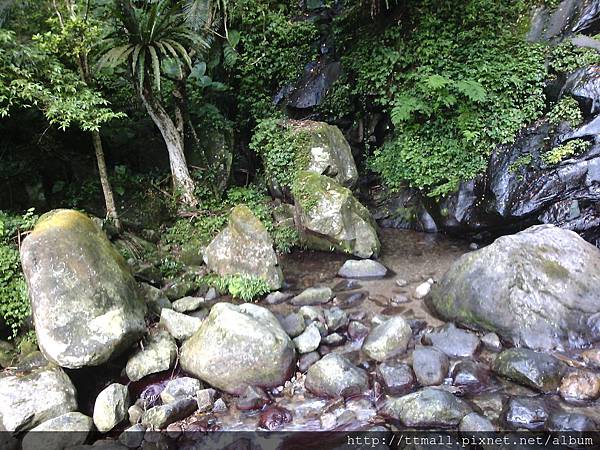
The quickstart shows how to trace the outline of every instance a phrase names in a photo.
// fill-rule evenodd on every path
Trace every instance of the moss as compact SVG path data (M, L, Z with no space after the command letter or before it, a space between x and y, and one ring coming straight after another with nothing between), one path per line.
M548 276L552 278L565 279L569 279L569 271L565 268L559 263L553 260L544 259L542 262L542 266L544 271Z

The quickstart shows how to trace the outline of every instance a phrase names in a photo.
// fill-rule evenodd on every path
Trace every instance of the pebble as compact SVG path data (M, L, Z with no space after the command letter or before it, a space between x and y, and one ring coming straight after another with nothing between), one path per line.
M587 371L579 370L567 374L562 380L559 388L559 392L562 398L566 400L585 401L596 400L600 395L600 377L597 375Z
M447 376L449 368L449 361L447 356L437 349L429 347L419 347L414 350L412 357L413 362L412 366L418 382L423 386L431 386L441 384Z
M433 280L429 278L429 280L419 285L415 290L415 292L414 297L417 299L421 299L427 296L429 293L433 284Z
M318 348L321 341L321 334L315 323L313 321L306 329L302 334L293 339L293 341L297 349L300 354L310 353Z

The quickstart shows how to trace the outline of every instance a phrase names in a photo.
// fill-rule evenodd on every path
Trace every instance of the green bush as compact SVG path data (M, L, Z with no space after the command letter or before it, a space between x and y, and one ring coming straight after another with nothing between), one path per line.
M583 116L577 101L571 97L565 97L560 100L551 110L547 115L548 120L552 125L556 126L563 122L568 122L571 127L575 127L581 124L583 120Z
M258 277L243 275L232 275L221 277L214 275L211 275L204 277L203 281L208 285L214 287L221 293L229 293L232 297L241 299L248 302L266 294L271 290L266 282Z
M587 151L590 147L590 143L582 139L574 139L562 145L553 148L543 154L542 158L545 163L549 165L554 165L559 163L571 156Z

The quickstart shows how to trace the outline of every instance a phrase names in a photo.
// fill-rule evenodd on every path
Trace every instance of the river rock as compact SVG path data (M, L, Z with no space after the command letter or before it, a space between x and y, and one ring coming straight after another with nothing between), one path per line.
M369 212L352 194L350 190L342 186L329 177L305 171L298 174L294 191L294 198L301 240L304 245L311 249L329 251L333 249L362 258L368 258L379 255L380 243L376 232L377 227Z
M412 335L412 330L406 321L400 316L395 316L378 325L372 329L363 343L362 350L366 355L375 360L380 362L392 357L400 354L406 351L408 343Z
M598 427L595 421L590 417L584 414L564 411L557 411L552 413L546 423L547 429L551 431L568 432L597 432Z
M355 366L345 357L336 353L329 353L310 367L307 373L305 383L306 388L315 395L325 397L348 397L362 393L368 389L368 380L367 373L362 369Z
M78 412L69 412L44 422L39 425L26 434L22 442L22 450L57 449L64 449L84 443L93 429L93 421L90 417Z
M197 297L187 296L177 300L172 303L172 309L178 313L182 313L194 311L206 304L205 298L201 297Z
M241 394L249 384L267 388L280 385L291 375L295 362L295 352L294 345L273 314L264 308L253 304L245 304L238 306L227 303L218 303L212 307L209 315L203 322L199 330L182 345L180 363L184 370L217 388L233 394Z
M296 306L312 306L322 304L329 302L332 298L333 294L332 290L328 287L312 287L306 289L296 296L291 299L290 303Z
M417 299L422 299L426 297L430 292L433 282L431 279L420 284L415 290L414 297Z
M445 354L434 348L428 347L417 347L412 354L413 366L413 370L419 383L423 386L427 386L438 385L442 383L448 374L449 366L449 362L448 358Z
M147 341L142 348L137 351L127 362L125 370L128 377L131 381L137 381L150 374L168 370L175 362L177 355L177 346L173 338L165 331L158 330L149 335Z
M127 418L127 414L130 403L129 395L127 387L121 384L113 383L100 392L95 401L93 415L93 422L96 427L101 433L105 433L111 430L117 425Z
M190 377L180 377L170 380L160 394L161 399L164 404L172 403L181 398L190 397L194 397L199 390L203 389L204 386L200 380Z
M138 290L138 286L124 260L111 244L104 233L84 214L70 210L55 210L42 216L33 231L22 243L21 256L23 271L28 284L36 332L40 349L48 359L63 367L78 368L102 364L115 355L123 351L142 336L145 331L145 320L146 306Z
M452 369L451 375L453 381L453 385L461 388L463 392L477 393L483 390L489 385L491 377L486 365L470 360L464 360L458 362Z
M165 405L156 406L145 411L141 419L141 424L147 427L151 427L154 429L163 429L170 424L179 420L186 418L195 412L197 408L197 402L195 398L190 397L186 397Z
M245 275L259 278L265 281L272 290L277 290L282 286L283 276L273 246L272 239L262 223L246 205L237 205L231 212L227 227L219 233L207 247L203 254L204 261L209 269L221 276L232 275Z
M165 329L166 329L171 336L179 341L182 341L190 337L200 328L202 321L200 318L187 315L168 309L163 309L161 312L159 324Z
M348 334L351 339L355 340L359 340L366 337L369 333L369 327L358 321L350 321L348 328Z
M562 379L559 390L560 395L566 400L587 401L596 400L600 395L600 377L596 374L588 371L578 370L568 374Z
M597 294L600 290L600 251L573 232L548 225L532 227L514 235L501 237L485 248L463 255L433 288L428 300L430 307L446 320L460 323L466 326L494 332L518 346L549 350L554 348L563 349L590 344L600 337L600 304L597 300Z
M385 402L379 414L399 420L407 427L425 428L442 427L456 427L464 417L472 411L468 404L446 391L432 388L425 388L417 392L400 397L389 397Z
M564 366L555 358L550 355L523 348L512 348L504 351L497 356L492 366L493 371L502 376L518 383L535 389L545 393L549 393L556 392L561 380L564 370Z
M302 334L306 328L306 325L303 317L298 313L290 313L290 314L281 319L280 318L280 323L284 330L290 337L294 338Z
M298 361L298 370L304 374L310 367L312 365L319 360L321 356L317 351L312 352L301 355Z
M202 413L207 412L213 409L213 407L215 400L216 391L210 387L209 389L205 389L199 390L196 394L197 406L198 412Z
M134 449L140 447L142 444L146 428L144 425L136 423L123 431L119 436L118 441L123 445L128 448Z
M276 292L272 292L265 297L265 302L268 304L273 305L282 303L288 300L293 297L293 294L288 292L274 291Z
M412 390L416 384L415 376L410 366L405 363L394 361L385 361L377 367L376 374L377 378L382 385L386 393L393 396L406 394Z
M433 346L452 358L468 358L473 357L480 344L480 340L477 336L470 332L456 328L453 324L447 324L425 336L430 341Z
M492 332L490 332L481 337L481 341L486 349L493 352L500 352L502 349L502 344L497 334Z
M324 311L325 320L328 330L334 332L346 327L348 325L349 321L347 313L341 309L337 307L333 307Z
M496 431L496 428L489 419L477 413L473 412L463 417L459 424L459 431L464 432L471 433L492 432Z
M236 403L237 409L244 411L260 409L270 402L268 395L262 389L252 386L248 386L243 394L238 399Z
M363 260L347 260L339 270L337 275L344 278L380 278L385 276L387 272L387 268L382 264L376 261L368 259Z
M509 400L504 413L506 423L515 428L523 428L531 430L536 430L543 429L549 415L547 403L543 397L514 397Z
M16 432L30 429L46 421L73 411L77 409L76 393L74 385L62 369L43 360L40 354L40 361L45 363L29 371L13 374L8 373L0 378L0 430Z
M317 349L321 341L321 333L317 327L315 322L312 322L306 329L302 334L293 339L293 341L299 353L302 354L309 353Z

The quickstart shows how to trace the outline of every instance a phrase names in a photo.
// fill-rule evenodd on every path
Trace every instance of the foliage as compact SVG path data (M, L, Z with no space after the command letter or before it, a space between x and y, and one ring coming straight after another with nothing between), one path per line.
M542 160L549 165L554 165L559 163L571 156L582 153L588 150L590 146L590 142L580 139L573 139L562 145L553 148L542 155Z
M557 126L562 122L568 122L571 127L575 127L581 124L583 120L583 116L577 101L571 97L564 97L555 105L547 115L550 124Z
M27 288L21 269L19 255L18 245L23 234L33 227L38 217L30 209L25 215L17 216L0 211L0 316L11 329L12 338L16 337L24 322L31 314Z
M271 290L267 283L262 279L254 276L242 275L230 275L221 277L214 275L210 275L203 278L204 282L213 287L222 293L229 293L232 297L241 299L247 302L255 299L266 294Z
M569 73L586 66L600 63L600 54L594 49L576 46L568 39L551 49L549 57L549 67L553 72L561 74Z

